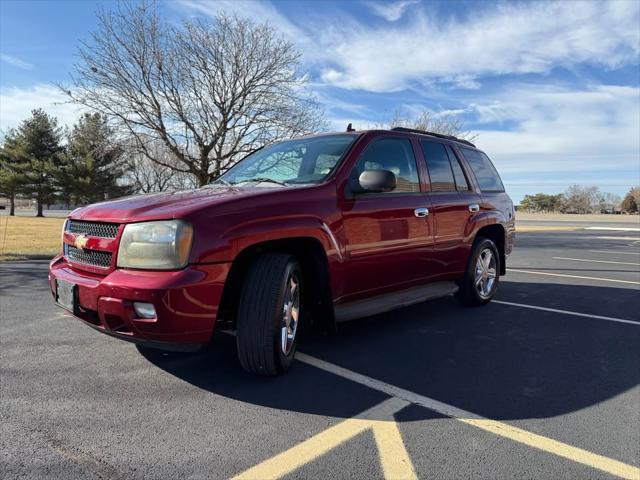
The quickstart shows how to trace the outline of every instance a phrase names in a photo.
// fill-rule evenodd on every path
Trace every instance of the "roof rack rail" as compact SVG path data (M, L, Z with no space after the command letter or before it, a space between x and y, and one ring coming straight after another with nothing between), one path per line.
M428 131L416 129L407 128L403 127L395 127L390 130L392 131L396 131L409 133L413 133L424 134L450 140L456 141L476 148L476 146L471 142L467 140L461 139L451 135L447 135Z

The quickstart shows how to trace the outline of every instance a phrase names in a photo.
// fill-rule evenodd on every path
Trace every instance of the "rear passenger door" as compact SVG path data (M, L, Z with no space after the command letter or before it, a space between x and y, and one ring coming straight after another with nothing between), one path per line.
M480 196L472 190L471 185L458 159L451 148L444 143L424 139L420 141L430 178L431 190L430 195L433 215L435 224L434 255L438 261L440 274L457 274L464 271L469 250L469 244L465 241L469 233L470 220L474 213L479 210Z

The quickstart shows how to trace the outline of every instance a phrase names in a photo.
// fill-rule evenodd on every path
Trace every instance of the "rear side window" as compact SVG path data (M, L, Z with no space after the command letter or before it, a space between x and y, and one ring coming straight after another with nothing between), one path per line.
M396 188L386 194L420 192L419 180L416 161L410 140L399 138L382 138L373 141L366 149L359 159L352 175L356 178L365 170L377 170L381 169L388 170L394 173L396 177L397 184Z
M465 148L460 148L471 169L475 175L481 190L488 192L492 191L497 192L503 192L504 188L503 184L499 176L497 171L487 156L482 152Z
M449 159L444 145L440 143L424 141L420 141L426 160L429 173L432 191L448 192L452 191L456 191L456 185L454 176Z
M468 191L469 187L468 183L462 168L457 158L454 153L448 145L447 148L447 152L449 156L451 167L453 171L456 185L456 189L459 191Z

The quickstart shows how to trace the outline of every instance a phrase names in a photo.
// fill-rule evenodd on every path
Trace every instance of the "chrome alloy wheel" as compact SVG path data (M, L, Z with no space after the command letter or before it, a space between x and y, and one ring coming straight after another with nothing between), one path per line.
M299 321L300 303L300 289L298 277L293 273L288 277L284 298L283 315L281 327L281 350L284 355L289 355L294 343Z
M475 286L481 299L486 299L490 297L496 280L496 259L492 250L486 247L480 254L477 259L475 273Z

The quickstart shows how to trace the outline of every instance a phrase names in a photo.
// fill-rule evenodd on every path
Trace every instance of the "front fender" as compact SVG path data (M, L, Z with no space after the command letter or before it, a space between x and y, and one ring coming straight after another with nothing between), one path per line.
M276 218L264 218L252 219L228 228L222 235L218 234L215 238L208 240L204 237L197 245L195 254L194 263L208 263L233 261L239 253L247 248L260 243L285 239L304 238L311 238L316 240L322 245L330 265L334 262L342 263L345 248L339 244L335 235L329 225L317 217L301 215Z

